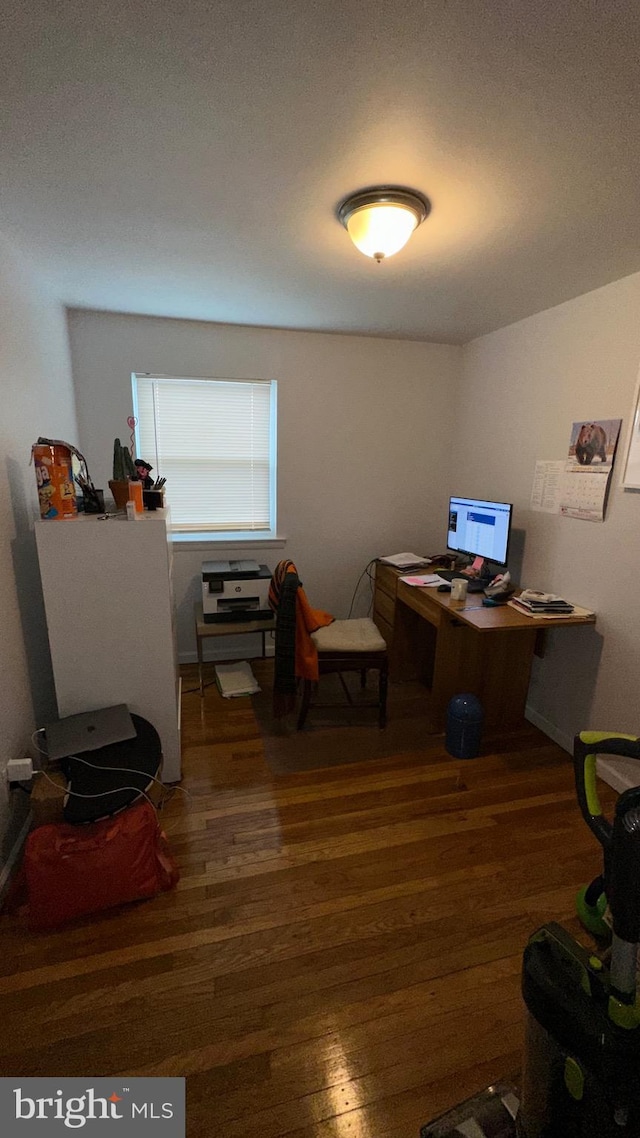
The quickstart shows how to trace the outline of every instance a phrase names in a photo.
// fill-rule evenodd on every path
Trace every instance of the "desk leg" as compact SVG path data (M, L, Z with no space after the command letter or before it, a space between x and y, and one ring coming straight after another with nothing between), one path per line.
M464 692L472 692L482 701L484 712L484 727L489 728L507 728L519 726L524 718L536 633L536 629L510 630L479 633L455 621L455 617L445 617L438 631L437 649L431 697L431 715L435 722L444 727L448 703L451 697Z
M200 698L204 698L203 669L203 646L202 642L203 638L196 632L197 650L199 677Z
M444 730L448 703L453 696L470 691L481 700L484 710L484 726L506 728L520 725L524 716L535 641L538 634L536 628L514 629L478 632L456 619L454 613L442 613L437 628L402 602L396 602L393 648L395 666L394 677L403 680L418 680L425 685L429 718L435 731Z

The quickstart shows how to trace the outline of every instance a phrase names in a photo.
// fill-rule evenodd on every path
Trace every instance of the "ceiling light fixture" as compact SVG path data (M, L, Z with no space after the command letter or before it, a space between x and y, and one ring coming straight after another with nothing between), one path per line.
M361 191L345 199L338 208L337 216L348 232L355 246L364 254L379 262L396 253L405 246L414 230L425 220L431 209L429 200L422 194L416 191L397 186L378 186Z

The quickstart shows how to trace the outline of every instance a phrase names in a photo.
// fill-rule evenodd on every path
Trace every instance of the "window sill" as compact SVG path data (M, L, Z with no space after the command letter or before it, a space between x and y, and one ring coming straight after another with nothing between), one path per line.
M285 547L287 538L282 535L266 535L262 537L255 535L244 537L202 532L198 533L171 533L171 539L175 550L185 549L224 548L257 548L262 549L273 548L277 549Z

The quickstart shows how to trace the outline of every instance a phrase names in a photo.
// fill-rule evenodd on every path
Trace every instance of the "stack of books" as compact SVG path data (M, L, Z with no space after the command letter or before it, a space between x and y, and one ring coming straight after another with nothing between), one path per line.
M532 590L523 590L518 597L512 597L511 606L521 609L532 615L557 614L570 614L574 612L575 606L559 596L549 593L545 593Z

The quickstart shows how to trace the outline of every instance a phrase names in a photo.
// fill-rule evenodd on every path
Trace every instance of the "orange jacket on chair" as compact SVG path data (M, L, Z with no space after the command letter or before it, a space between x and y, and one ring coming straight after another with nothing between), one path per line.
M318 654L311 638L312 632L333 622L334 617L326 612L312 608L300 583L295 565L291 561L283 560L276 565L269 590L269 605L277 615L275 672L274 679L274 712L280 716L291 710L295 700L295 682L298 678L318 682Z

